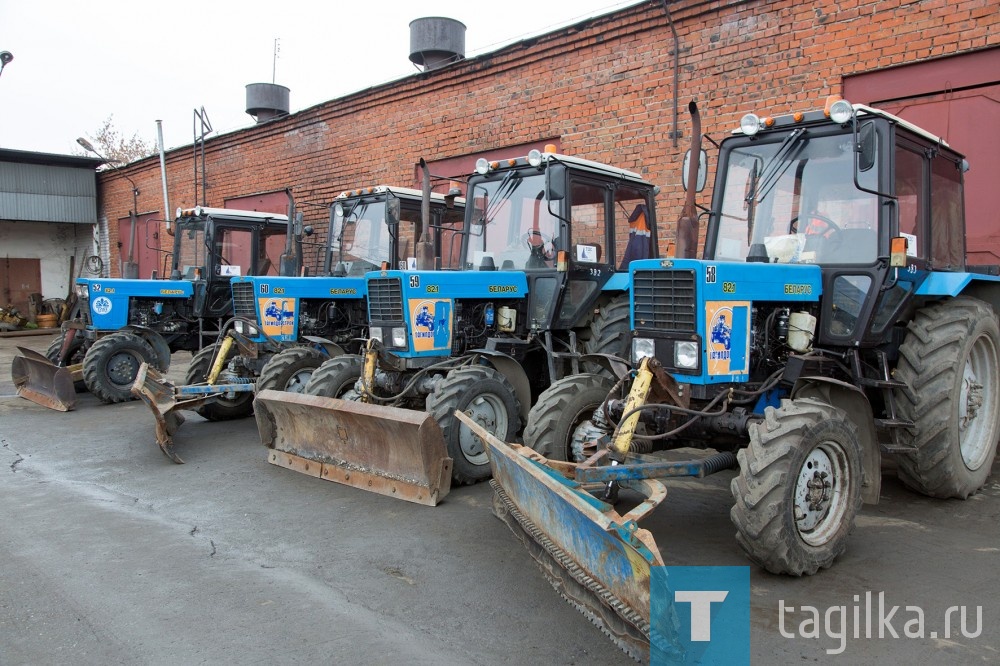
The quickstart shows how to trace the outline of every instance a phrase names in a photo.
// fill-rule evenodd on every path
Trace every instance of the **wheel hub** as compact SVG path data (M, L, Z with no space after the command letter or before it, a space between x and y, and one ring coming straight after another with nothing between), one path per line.
M829 455L820 448L816 448L811 452L802 466L796 485L795 493L794 516L799 530L805 532L813 530L822 522L829 512L834 495L834 465Z
M138 370L139 364L131 354L125 353L116 354L108 365L108 375L114 384L119 385L124 385L129 384L134 380Z
M965 430L970 423L975 418L983 404L983 396L984 388L983 384L977 381L976 374L968 362L964 371L960 394L960 430Z

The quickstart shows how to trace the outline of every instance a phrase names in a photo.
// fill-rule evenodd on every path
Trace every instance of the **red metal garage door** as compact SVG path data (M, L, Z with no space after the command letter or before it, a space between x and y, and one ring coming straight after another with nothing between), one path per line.
M0 306L6 307L10 305L19 310L22 316L27 317L28 311L29 295L33 293L41 293L41 276L39 259L1 257L0 262Z
M849 77L844 80L844 96L852 102L861 102L884 109L916 124L943 138L954 148L967 156L972 169L966 174L967 261L972 264L1000 264L1000 229L997 224L1000 207L1000 189L995 184L1000 181L1000 134L994 130L1000 126L1000 49L990 49L969 54Z

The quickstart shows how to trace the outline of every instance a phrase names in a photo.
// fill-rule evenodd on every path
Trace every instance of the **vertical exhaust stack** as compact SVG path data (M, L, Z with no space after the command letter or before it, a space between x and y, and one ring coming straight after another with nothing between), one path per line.
M426 17L413 20L410 24L410 52L409 59L415 64L423 67L425 71L439 68L465 58L465 38L466 26L458 20L441 17Z
M692 100L689 104L689 109L692 119L692 137L690 151L690 166L688 172L688 180L686 186L686 196L681 215L677 223L675 255L679 258L696 258L699 233L696 200L696 191L698 175L699 155L701 151L701 142L702 138L700 116L696 103Z

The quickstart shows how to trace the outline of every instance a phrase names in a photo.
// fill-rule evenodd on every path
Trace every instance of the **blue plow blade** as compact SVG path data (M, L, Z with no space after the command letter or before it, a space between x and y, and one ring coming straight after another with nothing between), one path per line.
M581 484L574 480L578 464L547 460L529 448L499 440L457 411L456 416L475 432L487 446L493 477L491 483L495 489L494 512L518 535L541 566L550 582L563 596L603 630L631 657L649 663L651 637L660 653L681 655L671 604L671 621L655 623L656 628L667 626L669 635L660 630L653 632L650 625L650 574L652 566L663 566L663 561L650 532L637 526L637 521L657 506L666 496L666 486L654 479L625 480L621 485L639 493L646 499L624 514L619 514L612 505L602 501L587 491L602 488L601 484ZM544 562L526 538L537 544L548 557ZM559 566L567 575L553 577L552 563Z

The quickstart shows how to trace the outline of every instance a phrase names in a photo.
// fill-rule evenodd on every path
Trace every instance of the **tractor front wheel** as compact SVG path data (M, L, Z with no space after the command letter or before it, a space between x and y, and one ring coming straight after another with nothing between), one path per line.
M254 392L250 391L232 393L230 397L223 394L216 396L213 400L198 407L195 411L204 418L210 421L222 421L248 417L253 414L253 402ZM205 347L194 355L187 371L185 382L188 385L206 382L219 344L217 343ZM227 360L231 359L237 352L235 345L230 348ZM225 381L220 374L220 381Z
M304 390L304 394L346 399L346 394L353 392L354 387L362 372L364 360L361 356L352 354L345 354L331 358L320 365L312 374Z
M459 484L470 484L490 477L491 472L485 443L454 416L455 410L460 410L502 441L512 442L520 428L520 406L513 387L507 379L495 369L484 366L472 366L452 370L426 399L426 409L435 419L441 428L449 455L453 460L453 480Z
M130 391L142 362L152 365L156 362L156 355L152 347L142 338L132 333L120 332L100 338L87 350L83 363L83 371L84 381L88 390L106 404L118 403L136 399Z
M735 503L729 515L737 530L736 539L750 559L772 573L799 576L813 574L821 568L828 568L844 550L862 501L862 450L857 428L843 410L812 399L784 400L779 408L766 407L764 421L750 426L750 444L738 452L739 473L730 484Z
M585 432L580 428L589 422L594 412L605 400L615 382L604 375L592 374L570 375L555 382L541 394L529 413L524 433L524 444L551 460L581 462L593 452L586 447L586 437L577 436L578 431Z
M315 370L319 368L329 357L314 347L297 346L282 351L272 357L264 366L257 382L256 391L267 389L297 393L303 393Z

